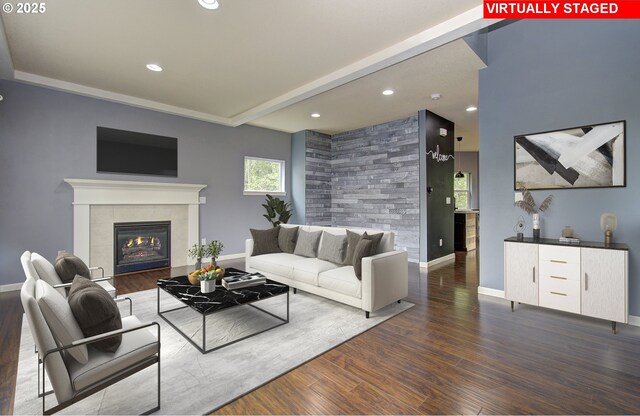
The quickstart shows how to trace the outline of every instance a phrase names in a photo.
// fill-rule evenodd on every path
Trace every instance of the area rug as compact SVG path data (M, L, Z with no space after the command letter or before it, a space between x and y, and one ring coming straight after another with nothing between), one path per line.
M200 414L207 413L237 398L413 306L409 302L395 303L371 314L371 319L366 319L362 310L302 292L290 295L290 322L286 324L203 355L162 319L156 313L157 290L153 289L128 295L133 301L133 312L142 322L157 321L161 326L161 408L158 414ZM152 366L60 412L60 414L138 414L154 406L156 398L156 367ZM37 365L33 342L27 320L23 320L14 410L14 414L42 414L41 401L37 396ZM229 314L214 314L215 320L207 320L207 346L226 342L264 328L273 318L251 307L245 306L232 309ZM190 310L172 312L171 320L178 325L197 342L201 342L201 316ZM259 307L278 315L286 315L286 294L257 303ZM181 304L162 292L162 311ZM47 398L47 409L55 404L55 397L50 394Z

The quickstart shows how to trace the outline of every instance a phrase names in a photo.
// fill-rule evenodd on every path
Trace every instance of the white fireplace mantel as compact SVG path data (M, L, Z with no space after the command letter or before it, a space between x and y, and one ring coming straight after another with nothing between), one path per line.
M86 179L64 179L74 190L74 253L89 264L90 258L90 214L92 205L188 205L188 229L187 236L189 245L199 243L199 192L207 185L199 184L165 183L153 182L121 181Z

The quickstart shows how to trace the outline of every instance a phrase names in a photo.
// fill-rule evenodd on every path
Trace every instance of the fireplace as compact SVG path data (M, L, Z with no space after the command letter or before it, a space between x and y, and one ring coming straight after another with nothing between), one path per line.
M159 268L170 267L171 251L170 245L171 237L171 222L167 221L160 222L144 222L114 223L114 275Z

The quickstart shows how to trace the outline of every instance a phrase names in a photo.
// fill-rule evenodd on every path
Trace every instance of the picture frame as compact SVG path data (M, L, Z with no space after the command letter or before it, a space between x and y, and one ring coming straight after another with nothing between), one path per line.
M617 187L626 187L626 120L588 125L557 130L514 136L514 189L518 190L524 187L530 190Z

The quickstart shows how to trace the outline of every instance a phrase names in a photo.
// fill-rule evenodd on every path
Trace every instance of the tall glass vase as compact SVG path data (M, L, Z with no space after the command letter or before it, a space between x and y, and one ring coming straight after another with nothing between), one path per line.
M540 239L540 214L538 213L533 213L532 216L533 239L538 240Z

